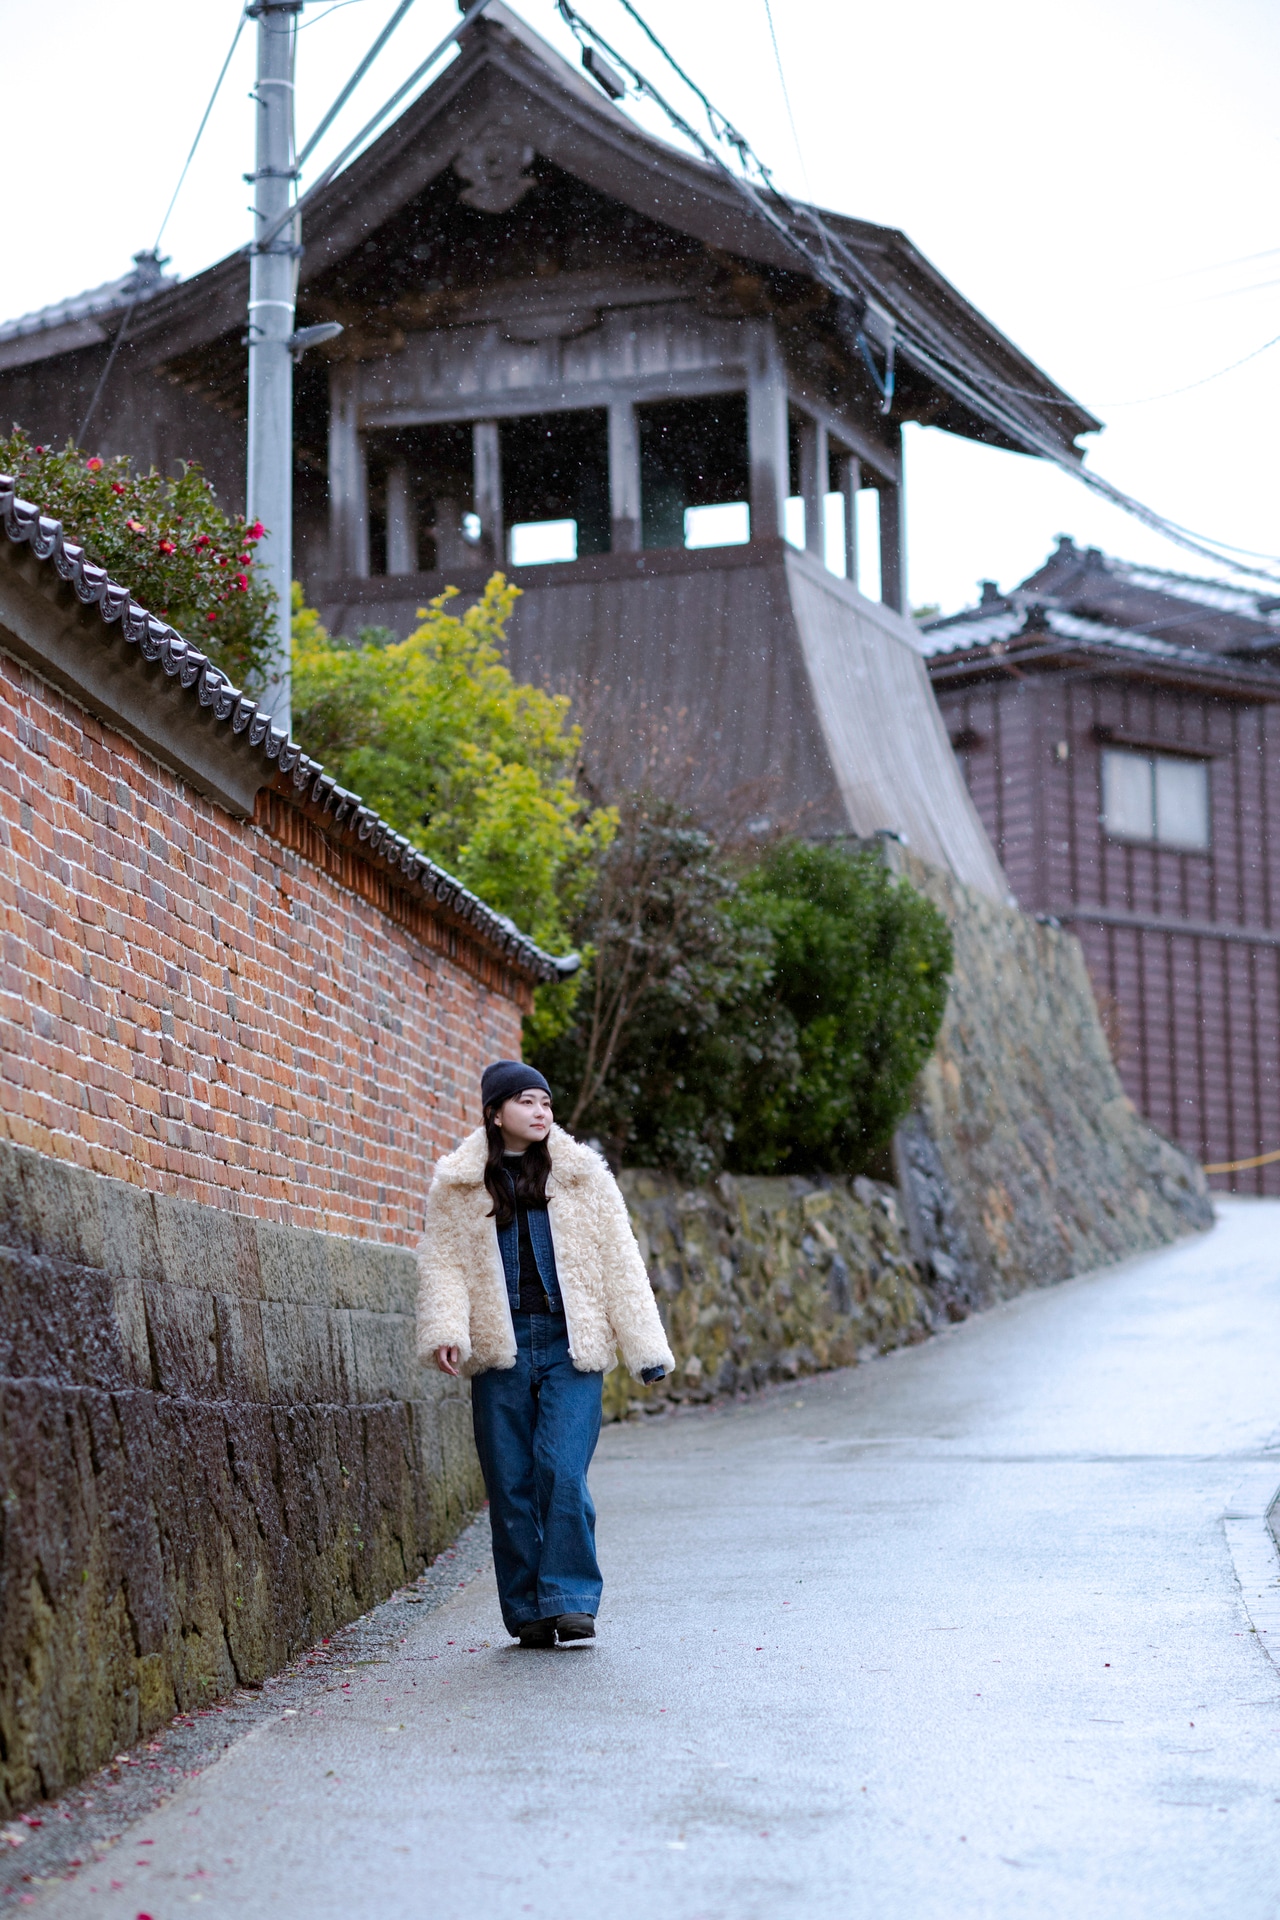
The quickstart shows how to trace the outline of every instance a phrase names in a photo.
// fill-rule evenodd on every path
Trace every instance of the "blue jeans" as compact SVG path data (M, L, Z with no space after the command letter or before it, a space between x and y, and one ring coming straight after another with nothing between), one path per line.
M513 1633L521 1624L566 1613L596 1614L603 1585L595 1552L595 1509L587 1485L587 1472L600 1432L603 1374L578 1371L570 1360L566 1324L562 1316L513 1314L517 1346L515 1367L485 1371L471 1380L475 1439L490 1504L495 1570L504 1624Z

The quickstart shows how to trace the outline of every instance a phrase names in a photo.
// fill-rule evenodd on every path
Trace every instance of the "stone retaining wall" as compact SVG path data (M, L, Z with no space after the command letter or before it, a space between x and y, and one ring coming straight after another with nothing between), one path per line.
M915 1252L942 1298L966 1309L1154 1248L1212 1223L1212 1206L1201 1167L1147 1124L1125 1095L1102 1028L1080 945L1072 935L988 899L923 862L897 854L907 878L946 912L955 941L955 964L942 1032L917 1085L914 1110L897 1139L896 1170Z
M56 1793L174 1714L277 1670L298 1651L381 1600L445 1544L482 1499L465 1389L417 1366L411 1341L415 1272L410 1251L281 1225L154 1193L0 1142L0 1809Z
M605 1379L606 1413L615 1419L668 1400L698 1401L823 1369L854 1364L859 1358L925 1339L944 1312L913 1258L894 1190L867 1180L818 1182L797 1179L722 1176L712 1187L685 1188L672 1176L651 1172L623 1172L621 1183L676 1357L676 1373L656 1389L640 1390L619 1367Z

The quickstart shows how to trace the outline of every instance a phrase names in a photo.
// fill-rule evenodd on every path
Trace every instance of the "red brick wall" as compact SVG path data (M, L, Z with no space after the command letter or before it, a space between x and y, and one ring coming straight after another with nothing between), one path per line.
M417 1235L429 1164L478 1121L478 1075L486 1059L519 1054L520 1010L514 999L412 933L414 913L389 911L336 879L258 826L237 821L7 656L0 655L0 1135L155 1190L305 1226L402 1242Z

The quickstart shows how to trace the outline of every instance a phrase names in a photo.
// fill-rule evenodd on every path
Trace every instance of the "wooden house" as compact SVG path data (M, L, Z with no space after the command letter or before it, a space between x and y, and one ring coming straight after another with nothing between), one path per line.
M911 419L1028 453L1050 439L1074 457L1076 436L1098 426L941 277L900 232L826 215L884 296L859 329L799 255L718 172L643 132L594 85L495 0L443 74L327 189L307 218L297 320L342 322L342 338L301 362L296 389L296 571L331 627L349 634L370 623L408 631L419 607L448 583L473 592L498 565L523 588L510 633L515 672L592 696L596 752L621 776L637 772L645 721L675 715L721 790L757 791L764 812L820 832L900 832L923 855L1000 898L1005 885L953 761L903 609L902 423ZM244 473L246 257L237 254L180 286L161 284L154 265L98 407L95 442L161 465L197 456L228 500L241 497ZM127 292L0 327L0 415L51 441L73 432L102 372ZM872 542L859 583L857 522Z
M1047 563L1008 595L986 581L978 607L926 624L922 637L933 685L971 794L1021 906L1069 926L1081 940L1125 1088L1142 1113L1196 1158L1212 1166L1255 1160L1280 1150L1280 599L1255 590L1126 563L1063 538ZM1280 1194L1279 1155L1264 1164L1215 1177L1218 1187Z

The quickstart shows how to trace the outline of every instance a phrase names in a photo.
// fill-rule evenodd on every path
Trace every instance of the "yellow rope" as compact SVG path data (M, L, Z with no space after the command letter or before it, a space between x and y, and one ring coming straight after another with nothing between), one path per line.
M1204 1166L1203 1171L1208 1175L1230 1174L1254 1169L1280 1161L1280 1150L1275 1150L1255 1157L1243 1160Z

